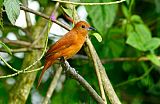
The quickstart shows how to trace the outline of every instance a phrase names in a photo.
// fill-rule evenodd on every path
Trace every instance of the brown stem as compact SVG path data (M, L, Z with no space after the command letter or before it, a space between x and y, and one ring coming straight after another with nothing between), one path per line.
M99 104L105 104L103 100L102 99L90 85L84 78L77 73L75 69L71 67L67 61L63 61L65 62L61 62L61 65L64 70L65 70L66 74L71 76L71 77L79 82L88 92Z
M0 39L2 42L8 44L20 47L28 47L33 48L42 49L44 47L37 45L31 47L31 43L26 41L18 40L10 40L6 38L2 38L4 39Z
M25 12L26 21L27 25L27 27L31 27L32 25L32 24L30 16L28 12ZM22 0L22 2L27 8L28 6L28 0Z
M105 69L102 64L93 46L90 40L88 39L90 38L87 38L86 43L87 47L88 46L90 53L90 55L88 55L89 57L92 56L92 58L97 64L98 65L101 76L101 77L105 91L111 103L112 104L121 104L121 103L113 88L107 75L105 71Z
M49 18L51 17L47 15L40 12L35 11L22 5L21 4L20 9L34 14L35 14L40 16L48 20L51 20L53 22L66 29L66 30L70 30L70 28L62 23L56 20L52 20Z
M143 61L149 61L149 59L147 57L143 56L139 57L122 57L118 58L106 59L102 59L103 64L104 63L109 62L117 62L130 61L138 61L136 62ZM158 56L157 57L160 61L160 56Z

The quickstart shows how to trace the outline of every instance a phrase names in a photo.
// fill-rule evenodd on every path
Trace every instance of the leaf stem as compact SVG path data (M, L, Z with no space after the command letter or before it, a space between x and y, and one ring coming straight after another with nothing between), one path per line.
M54 0L52 1L56 1L62 3L76 5L81 5L85 6L83 5L87 6L100 5L109 5L116 4L126 1L124 0L123 0L111 2L97 3L81 3L68 1Z

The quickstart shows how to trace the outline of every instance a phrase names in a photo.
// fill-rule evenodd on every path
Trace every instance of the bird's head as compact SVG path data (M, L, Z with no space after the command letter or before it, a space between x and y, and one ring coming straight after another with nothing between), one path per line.
M74 28L80 33L84 34L85 36L87 34L89 30L95 30L95 28L91 27L88 23L84 21L79 21L81 22L76 23Z

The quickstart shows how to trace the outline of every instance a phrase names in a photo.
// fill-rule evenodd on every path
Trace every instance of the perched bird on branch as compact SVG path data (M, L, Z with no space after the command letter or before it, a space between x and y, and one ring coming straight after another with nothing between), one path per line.
M40 84L44 73L51 65L55 63L56 60L62 57L64 57L64 59L68 59L70 58L78 52L81 48L85 41L89 30L94 30L94 28L90 26L87 22L83 21L79 21L81 22L76 23L73 29L71 30L67 33L60 39L54 44L53 44L47 52L45 56L45 61L44 68L43 68L40 76L38 82L37 88L38 88Z

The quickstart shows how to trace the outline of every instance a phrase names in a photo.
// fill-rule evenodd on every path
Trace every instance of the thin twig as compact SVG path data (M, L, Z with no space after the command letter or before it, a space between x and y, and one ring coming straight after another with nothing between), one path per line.
M25 12L26 21L27 25L27 27L31 27L32 25L31 19L29 13L27 12ZM23 6L24 4L27 8L28 6L28 0L22 0Z
M105 104L103 100L102 99L90 85L84 78L77 73L75 69L71 67L67 61L63 61L65 62L61 62L61 65L64 70L65 71L67 75L69 75L74 79L80 83L89 93L99 104Z
M153 65L149 70L147 70L144 74L139 77L133 78L129 80L123 82L116 85L115 87L118 87L123 86L132 82L135 82L140 80L147 76L152 70L153 69Z
M26 41L18 40L10 40L6 38L2 38L4 39L0 39L3 43L5 43L16 46L29 47L33 48L42 49L43 47L42 46L38 46L38 45L31 46L32 43Z
M47 15L37 11L35 11L29 8L22 5L20 5L20 9L26 11L40 16L44 18L53 22L66 29L66 30L70 30L70 28L64 24L56 20L52 20L49 18L51 17Z
M113 89L112 86L107 86L107 85L111 85L108 78L108 76L107 76L104 68L101 69L104 69L99 72L102 74L102 79L104 86L104 87L106 91L111 89L111 90L115 91ZM21 5L20 9L21 8L23 10L33 13L42 17L48 20L50 20L49 16L46 16L46 15L39 12L37 12L31 9L25 7ZM65 25L61 23L58 21L51 21L53 22L68 30L70 30L70 28L69 28ZM113 95L112 94L111 92L108 96L110 97L110 100L113 104L114 102L115 97L116 95L114 91ZM120 104L120 102L117 96L116 99L117 100L118 99L119 103L117 104ZM103 79L103 78L107 78L108 79ZM93 49L94 51L96 50L94 49ZM98 57L98 55L95 56ZM89 45L88 47L90 47ZM104 75L103 73L104 71ZM109 84L108 83L109 81Z
M95 60L93 59L94 57L91 58L95 61L93 61L96 73L98 80L98 82L100 90L101 96L105 104L107 104L106 96L105 95L103 86L101 77L98 66ZM73 13L73 19L74 23L77 23L80 19L75 8L75 6L73 6L69 8L72 9ZM88 38L88 37L87 36L87 38Z
M112 86L112 84L111 84L109 79L105 71L105 69L101 62L101 61L98 56L90 40L88 39L90 38L87 38L86 43L89 49L90 53L91 54L93 59L95 59L96 62L99 68L100 72L103 85L106 93L111 103L112 104L121 104L121 103ZM90 56L89 54L88 56Z
M18 70L9 65L1 55L0 58L10 69L11 69L16 72L18 72Z
M149 61L149 59L147 57L143 56L139 57L122 57L118 58L106 59L102 59L102 63L111 62L117 62L130 61L138 61L136 62L145 61ZM160 56L158 56L157 57L160 61Z
M126 0L114 1L116 2L111 2L97 3L81 3L68 1L54 0L51 1L56 1L62 3L76 5L83 5L87 6L100 5L106 5L117 4L125 1Z
M18 71L15 73L6 75L0 76L0 79L12 77L18 75L18 74L29 73L35 72L40 70L43 69L43 65L42 67L32 70L25 71L25 72L22 70Z
M39 41L43 36L48 26L48 24L47 22L44 28L37 39L30 45L30 47L34 47Z
M51 83L48 90L46 95L44 99L42 104L48 104L49 101L55 88L56 88L57 83L60 77L62 71L62 67L59 67L55 72L55 74Z
M13 74L2 76L0 76L0 78L5 78L13 76L20 74L19 73L25 72L29 69L35 65L41 60L44 55L46 51L48 40L48 34L46 34L45 39L46 37L46 41L45 44L44 49L39 59L38 59L32 64L24 69L20 71L19 71L11 66L0 56L0 58L8 67L14 71L18 72ZM32 72L35 70L31 71ZM36 69L35 71L37 71ZM45 29L45 28L44 27L44 29ZM39 69L39 68L38 67L38 69ZM21 72L21 71L22 71L23 72Z
M96 61L96 57L95 59L93 54L91 54L91 55L95 69L98 80L98 83L99 85L102 98L104 100L105 104L107 104L106 96L105 95L103 86L102 79L100 78L102 78L100 74L99 67ZM91 48L92 48L93 47L88 47ZM89 49L91 50L93 49Z

